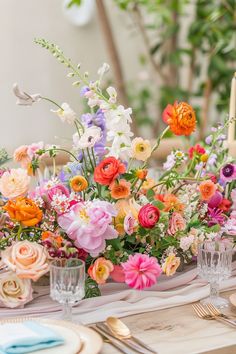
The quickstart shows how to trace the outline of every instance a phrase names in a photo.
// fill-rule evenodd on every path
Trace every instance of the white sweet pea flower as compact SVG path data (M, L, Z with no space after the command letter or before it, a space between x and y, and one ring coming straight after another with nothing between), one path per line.
M60 118L63 123L67 123L71 125L73 124L76 118L76 114L70 107L67 103L62 103L61 107L62 109L55 110L51 110L51 112L56 113L59 118Z
M108 89L106 90L109 96L109 102L112 104L116 103L117 96L117 92L116 92L115 88L110 86L111 87L106 88Z
M87 128L86 129L80 138L77 132L73 136L74 147L77 149L84 149L93 147L102 137L102 131L99 127L94 126Z
M25 92L20 90L18 85L16 82L13 86L13 91L15 95L17 98L16 104L19 105L31 106L34 102L36 102L40 101L42 97L41 96L40 94L31 94L33 95L28 94Z
M110 68L109 64L105 63L103 63L103 64L98 70L98 72L97 72L100 77L101 77L108 72Z

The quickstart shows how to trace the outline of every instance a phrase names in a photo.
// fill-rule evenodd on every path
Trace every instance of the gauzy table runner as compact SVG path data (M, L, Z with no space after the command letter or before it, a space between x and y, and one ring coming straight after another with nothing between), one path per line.
M108 316L114 316L121 317L162 309L178 306L197 301L209 295L209 284L197 276L197 269L194 268L181 273L177 273L172 277L161 276L158 280L158 283L149 290L140 291L129 288L126 284L116 283L107 283L101 287L102 296L94 298L87 299L80 301L78 305L73 308L73 320L84 324L88 324L100 321L104 321ZM61 305L51 300L49 294L49 286L35 286L35 299L30 303L21 309L12 309L4 308L0 309L2 318L12 316L20 316L39 317L56 318L60 317ZM230 290L236 288L236 262L233 262L233 268L232 277L221 283L221 290Z

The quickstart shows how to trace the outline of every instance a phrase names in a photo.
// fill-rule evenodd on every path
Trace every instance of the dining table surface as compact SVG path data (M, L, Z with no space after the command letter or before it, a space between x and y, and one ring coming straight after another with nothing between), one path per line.
M235 328L213 320L205 320L198 318L194 312L191 304L134 315L121 318L130 329L133 335L137 337L154 349L159 354L197 354L202 353L213 354L232 354L236 353L236 326ZM108 343L104 343L101 354L115 354L120 352ZM230 306L221 311L227 314L234 316L236 321L236 307ZM221 296L228 298L230 294L235 293L235 290L222 293ZM130 351L131 354L135 352Z

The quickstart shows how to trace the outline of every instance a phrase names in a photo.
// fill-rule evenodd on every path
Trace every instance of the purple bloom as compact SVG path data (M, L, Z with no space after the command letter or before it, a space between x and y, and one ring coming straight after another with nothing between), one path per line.
M80 91L80 96L84 97L82 96L84 96L86 92L90 91L90 88L87 86L83 86Z
M225 221L225 217L220 209L216 208L208 208L208 226L210 227L217 224L222 225L223 225Z
M206 137L205 140L206 144L209 145L212 143L213 137L214 136L210 135Z
M213 153L212 153L209 158L207 162L207 164L211 166L215 164L217 160L217 155Z
M102 131L102 138L94 145L94 149L95 153L99 158L103 157L106 152L105 146L106 144L106 123L104 113L99 108L94 115L89 113L81 115L81 120L84 126L88 127L95 126L99 127Z
M222 168L220 172L220 176L221 180L222 180L226 182L231 182L236 179L236 165L234 164L229 164L231 163L227 164Z
M68 182L71 178L77 175L81 174L81 164L77 162L68 162L64 167L59 173L59 178L62 183Z

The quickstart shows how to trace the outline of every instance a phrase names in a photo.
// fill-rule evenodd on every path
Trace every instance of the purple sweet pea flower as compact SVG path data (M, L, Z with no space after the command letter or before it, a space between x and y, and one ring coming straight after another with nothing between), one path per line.
M86 92L90 91L90 88L87 86L83 86L80 91L80 96L83 97L84 96Z
M205 142L208 146L209 145L212 143L213 137L214 136L210 135L205 138Z

